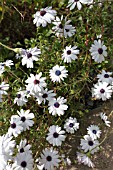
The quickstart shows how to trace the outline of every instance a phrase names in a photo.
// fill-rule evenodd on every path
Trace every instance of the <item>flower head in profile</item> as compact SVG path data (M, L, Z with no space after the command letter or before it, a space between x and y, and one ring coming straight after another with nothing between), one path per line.
M22 124L23 130L24 131L26 131L28 129L29 131L29 128L33 126L34 122L32 119L34 118L34 114L29 112L31 111L29 110L24 111L22 108L19 113L19 111L17 111L17 112L19 116L22 123L21 126Z
M28 85L26 87L27 91L30 91L31 93L35 92L33 93L41 92L44 87L46 87L46 84L45 79L47 78L43 77L40 76L42 76L42 72L40 72L40 73L35 75L31 74L30 73L30 77L25 81Z
M14 169L23 170L32 170L33 168L33 158L31 153L27 152L22 152L24 153L18 153L16 157L14 158L14 162L12 166Z
M46 147L42 152L40 160L41 164L45 166L43 167L47 170L54 170L55 167L59 168L58 167L61 160L59 158L58 151L54 150L52 149L54 148L47 149Z
M64 126L64 127L67 132L72 134L76 131L77 131L78 128L79 130L79 123L78 123L76 118L69 117L69 119L66 119Z
M109 84L111 84L113 82L113 78L111 77L112 73L113 72L107 72L104 70L102 70L102 73L97 75L97 77L99 80L97 81L101 82L105 82Z
M57 65L55 66L49 71L51 80L54 82L59 82L60 84L61 80L65 80L63 79L65 78L68 76L67 72L68 72L65 67L66 66L61 66Z
M101 132L101 131L98 126L94 125L90 125L87 129L88 135L90 135L93 140L94 138L94 140L98 138L100 138Z
M89 167L94 168L94 164L89 157L85 154L78 152L77 153L77 159L79 164L83 163L83 164L88 166Z
M81 141L80 145L81 147L84 151L85 152L91 151L91 154L93 154L99 150L99 141L97 140L92 139L89 135L85 135L83 140L82 138Z
M57 125L55 126L56 125L52 125L51 127L50 125L49 132L47 135L48 135L46 139L48 142L54 146L61 146L62 142L65 141L66 136L65 135L65 131L60 129L62 128Z
M21 56L22 58L22 65L27 65L27 68L33 68L34 66L33 65L33 61L38 61L39 60L39 56L41 53L40 49L37 48L37 47L33 47L35 48L31 48L26 50L25 51Z
M77 46L70 47L72 46L70 45L71 46L66 46L66 49L64 49L64 53L62 55L62 60L63 58L64 62L70 63L73 61L71 60L75 60L79 58L77 56L79 53L79 49L78 51Z
M84 0L69 0L68 2L68 6L66 7L70 7L70 10L72 10L76 7L74 6L77 6L78 10L81 10L82 6L82 2L83 4Z
M93 58L95 62L100 63L105 60L105 57L107 57L107 52L106 51L107 47L105 46L103 40L102 43L100 39L98 40L94 40L94 45L93 43L89 51L91 52L92 60Z
M56 11L51 8L53 7L45 7L47 8L43 8L39 11L38 11L34 14L34 18L33 23L36 24L36 27L43 26L41 27L46 27L48 23L49 23L53 22L51 21L54 20L57 13Z
M108 115L107 117L106 113L101 112L100 115L100 116L102 120L105 124L106 126L110 127L110 123L112 122L108 121Z
M103 99L101 100L105 101L110 98L111 98L112 92L112 88L108 83L104 82L98 82L98 83L93 85L95 86L92 88L92 97L95 97L97 99Z
M63 115L65 110L67 110L68 106L65 104L67 100L65 99L63 98L65 97L58 97L57 99L55 98L49 102L49 106L48 110L49 108L49 113L51 113L53 115L59 115L57 116Z

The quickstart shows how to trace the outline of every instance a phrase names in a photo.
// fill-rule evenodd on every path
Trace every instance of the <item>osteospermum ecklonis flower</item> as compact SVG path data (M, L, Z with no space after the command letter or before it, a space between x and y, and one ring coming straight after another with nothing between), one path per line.
M108 115L107 117L106 113L101 112L100 115L101 119L102 119L106 126L110 127L110 123L112 122L108 121Z
M12 164L13 169L24 170L32 170L33 168L33 158L31 153L29 152L24 152L22 153L18 153L14 159L14 161L13 166Z
M28 69L29 68L33 68L34 66L33 65L33 61L38 61L39 60L39 56L41 53L40 49L39 49L36 47L32 48L31 48L24 51L24 54L23 52L21 56L22 58L22 65L26 65Z
M10 126L8 130L8 132L9 136L15 135L14 136L16 137L23 131L22 122L19 116L17 115L12 115L11 118L10 122Z
M82 150L83 148L84 152L88 152L89 151L93 154L99 150L99 141L97 140L92 139L91 136L87 135L85 135L84 138L85 139L81 139L81 143L80 144Z
M26 86L26 90L32 92L30 93L35 92L33 93L41 92L44 87L46 87L46 82L45 81L46 77L40 77L42 76L42 72L40 72L40 73L35 75L31 74L30 73L30 77L25 81L28 85Z
M54 150L53 150L52 146L50 149L45 148L42 152L40 160L41 164L45 166L43 167L47 170L54 170L55 166L56 167L58 168L59 164L61 161L59 158L59 156L58 151Z
M31 145L27 144L27 140L25 139L23 140L21 140L19 144L18 146L17 144L17 148L19 153L28 152L32 153L31 149L30 151Z
M54 117L54 115L58 115L59 116L64 115L64 111L67 110L68 106L65 104L67 100L65 99L63 99L65 98L60 96L56 99L55 97L54 99L50 101L48 105L49 105L49 109L48 107L49 113L51 113Z
M3 96L3 95L7 95L6 89L7 91L9 88L9 84L7 84L4 82L3 81L0 85L0 102L4 101L2 100Z
M90 135L92 139L95 139L100 138L101 132L101 131L98 126L94 125L91 125L87 128L87 132L89 136Z
M57 125L55 126L56 125L52 125L51 127L50 125L49 132L47 135L48 135L46 139L48 142L54 146L61 146L62 142L65 141L66 136L65 135L65 131L60 129L62 128Z
M31 111L29 110L24 111L22 108L19 113L19 111L17 111L17 112L19 116L22 123L21 124L23 128L23 131L26 131L26 129L30 130L28 129L33 126L34 122L32 119L34 118L34 114L29 112Z
M70 47L72 46L70 45L71 46L66 46L65 50L64 48L64 53L62 55L62 60L63 58L64 62L70 63L73 61L71 60L75 60L78 59L77 54L79 54L79 49L78 51L77 46Z
M76 5L79 11L80 9L81 11L82 5L84 2L84 0L69 0L68 2L68 6L66 7L70 7L70 10L73 10L75 7Z
M47 88L45 89L44 89L40 92L34 94L34 97L36 97L36 101L38 101L38 104L41 104L43 100L44 104L45 104L46 101L52 102L50 101L54 99L53 98L57 95L52 91L54 90L48 90Z
M27 102L29 101L26 99L26 91L19 90L19 93L18 91L15 99L14 98L14 103L17 103L18 106L22 106Z
M98 81L101 82L108 82L106 83L111 84L113 82L113 78L111 77L112 73L113 72L107 72L104 70L102 70L102 73L97 75Z
M37 27L42 26L42 27L46 27L48 23L49 23L53 22L51 21L54 20L57 13L56 11L51 8L53 7L45 7L47 8L43 8L39 11L38 11L34 14L34 18L33 23L36 24Z
M77 159L79 164L83 163L83 164L88 166L89 167L94 168L94 164L91 160L87 155L83 153L77 152Z
M104 44L103 40L102 43L100 39L98 40L94 40L94 45L93 43L89 51L91 52L92 60L93 58L95 62L100 63L105 60L105 57L107 57L107 51L106 53L107 48Z
M108 83L104 82L97 82L99 83L93 85L95 86L92 88L92 97L96 98L97 99L103 99L101 100L105 101L110 98L111 98L112 92L112 85L111 87Z
M68 72L65 67L66 66L61 66L57 65L55 66L49 71L51 80L54 82L59 82L60 84L61 80L65 80L63 79L65 78L68 76L67 72Z
M59 37L66 37L64 38L70 37L74 35L76 31L75 27L74 27L70 24L71 22L71 20L67 20L66 16L64 20L63 19L63 14L60 19L58 16L57 16L53 23L55 26L53 26L52 30L54 31L56 36Z
M77 131L78 128L79 130L79 123L78 123L76 118L69 117L69 119L66 119L64 126L64 128L67 132L72 134L76 131Z

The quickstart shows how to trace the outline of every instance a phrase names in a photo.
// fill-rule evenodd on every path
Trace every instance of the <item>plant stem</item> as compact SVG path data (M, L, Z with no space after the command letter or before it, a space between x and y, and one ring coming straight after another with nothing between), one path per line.
M7 49L15 52L14 49L7 46L0 42L0 45L4 47L4 48L8 48Z

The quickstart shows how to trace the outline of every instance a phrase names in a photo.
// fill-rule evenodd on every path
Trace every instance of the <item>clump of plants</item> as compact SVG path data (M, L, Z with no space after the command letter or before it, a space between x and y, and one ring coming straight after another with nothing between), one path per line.
M55 1L49 2L34 2L35 6L33 15L29 15L30 21L32 18L32 23L36 28L35 36L28 39L23 39L24 44L18 42L12 46L4 44L5 40L1 40L0 45L1 52L0 71L0 106L1 110L0 117L0 170L14 170L12 169L29 170L37 169L42 170L51 170L64 168L72 164L76 166L77 162L93 168L96 164L91 160L95 153L101 151L101 146L107 137L107 135L101 139L102 132L104 129L104 125L110 128L110 117L112 112L107 115L104 111L99 114L100 120L100 124L90 124L86 129L85 134L82 126L88 118L89 111L112 98L113 89L112 64L111 66L112 58L112 39L110 39L110 31L111 27L109 17L108 9L113 8L111 2L100 0L80 0L76 1L72 0L67 1L63 0L59 2ZM72 135L80 143L75 153L76 158L70 157L66 151L66 144L71 138ZM33 3L29 1L30 9ZM2 22L4 22L3 14L2 16Z

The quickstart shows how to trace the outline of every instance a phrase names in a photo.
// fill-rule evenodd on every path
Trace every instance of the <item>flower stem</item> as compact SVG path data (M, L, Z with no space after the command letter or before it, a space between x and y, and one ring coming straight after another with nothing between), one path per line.
M4 47L4 48L8 48L7 49L15 52L14 49L9 47L5 45L0 42L0 45Z

